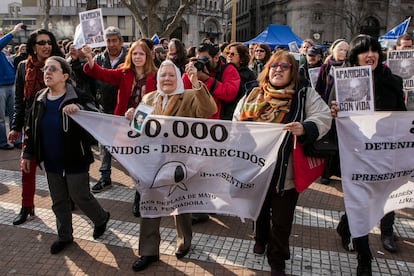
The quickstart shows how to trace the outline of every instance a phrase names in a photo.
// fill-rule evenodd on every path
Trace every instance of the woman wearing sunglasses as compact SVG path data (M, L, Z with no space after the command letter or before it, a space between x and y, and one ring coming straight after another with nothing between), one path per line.
M11 143L16 142L22 130L26 124L27 120L36 92L46 87L43 78L43 73L41 70L44 66L46 59L53 55L63 57L63 54L57 44L55 36L50 32L44 29L38 29L31 33L27 42L27 50L28 58L24 61L20 62L17 68L16 73L15 102L13 118L13 123L8 137ZM22 170L22 207L18 216L14 219L13 224L18 225L24 223L29 215L34 217L35 174L36 176L36 161L31 159L30 166L30 172L26 172Z
M294 212L299 195L295 188L292 169L291 154L293 150L293 134L299 143L311 143L328 132L331 125L330 109L327 105L313 88L307 87L307 83L300 80L297 63L294 57L286 51L280 50L273 54L258 79L259 87L254 88L249 95L240 101L234 116L234 120L284 124L284 129L288 131L282 142L276 162L276 166L272 180L260 213L255 224L255 244L253 250L255 254L264 254L267 246L267 254L268 262L271 268L271 275L285 275L285 260L290 259L289 241L293 220Z
M22 168L25 173L30 173L32 160L36 160L37 165L43 162L52 201L52 208L56 218L58 238L51 246L50 250L51 254L57 254L73 242L72 211L71 199L85 214L94 224L93 239L99 238L105 231L110 214L103 209L91 193L89 186L89 166L94 160L90 145L93 139L88 133L67 115L94 105L93 98L84 93L78 93L72 85L70 80L71 72L70 66L63 57L52 56L46 60L45 65L42 69L44 73L44 82L47 87L37 93L28 119L26 130L25 145L22 157Z
M250 89L246 89L246 84L256 79L255 73L248 68L249 58L250 60L248 47L239 42L234 42L225 47L224 54L226 58L226 62L234 65L237 69L240 76L240 84L238 93L234 101L222 105L221 113L220 118L227 120L231 120L233 115L234 110L238 102Z
M271 55L271 50L269 46L266 44L260 43L258 44L257 44L254 51L254 55L250 57L249 69L250 69L255 73L256 77L260 74L264 67L266 63L269 59Z

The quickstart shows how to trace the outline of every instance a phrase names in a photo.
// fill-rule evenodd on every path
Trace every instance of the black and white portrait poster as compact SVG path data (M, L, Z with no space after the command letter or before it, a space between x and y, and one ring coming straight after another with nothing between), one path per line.
M315 88L317 81L319 75L320 67L315 67L313 68L309 68L308 71L309 75L312 88Z
M339 108L338 117L343 117L353 115L374 113L374 102L372 80L372 71L370 66L358 66L356 67L336 68L334 71L334 76L336 96Z
M80 20L80 24L82 29L83 37L86 44L91 48L102 47L106 45L104 33L104 26L103 22L102 9L95 9L79 13Z
M387 64L390 68L393 74L400 76L403 80L403 85L405 96L407 109L413 111L414 109L414 64L414 50L392 50L387 53Z

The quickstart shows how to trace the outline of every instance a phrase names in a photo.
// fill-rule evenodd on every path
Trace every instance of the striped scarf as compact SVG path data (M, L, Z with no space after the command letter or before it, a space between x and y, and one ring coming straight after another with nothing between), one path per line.
M240 113L240 121L251 121L264 122L281 123L286 115L290 110L293 96L295 92L293 83L292 83L283 89L276 89L269 84L264 85L263 88L256 88L248 95Z

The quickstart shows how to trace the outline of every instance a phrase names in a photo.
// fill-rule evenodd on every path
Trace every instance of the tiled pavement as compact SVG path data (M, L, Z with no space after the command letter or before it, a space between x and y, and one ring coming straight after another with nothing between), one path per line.
M128 275L139 274L132 271L131 266L137 255L139 225L140 219L134 217L131 212L131 205L133 198L132 182L117 162L114 162L112 179L114 183L114 188L96 195L103 207L112 213L107 232L96 242L92 237L92 225L79 210L75 210L73 220L75 243L66 250L57 255L50 255L49 250L50 246L56 238L55 220L45 178L42 171L38 171L35 202L36 206L36 217L21 226L13 226L11 222L20 209L20 173L18 169L19 150L0 151L0 275ZM194 235L192 249L184 259L178 260L174 256L175 234L173 220L166 217L162 221L161 261L141 273L147 275L268 275L270 270L265 257L257 256L252 253L252 221L242 223L238 218L221 215L213 215L209 222L193 226ZM344 209L340 180L328 186L315 183L300 196L291 237L291 259L287 264L287 273L293 275L355 275L356 261L355 254L344 251L335 228ZM371 246L375 258L373 262L374 275L414 275L414 211L410 209L397 211L396 231L399 237L398 244L400 249L398 253L391 254L382 249L378 228L374 228L370 235ZM97 180L99 163L98 158L91 168L91 184Z

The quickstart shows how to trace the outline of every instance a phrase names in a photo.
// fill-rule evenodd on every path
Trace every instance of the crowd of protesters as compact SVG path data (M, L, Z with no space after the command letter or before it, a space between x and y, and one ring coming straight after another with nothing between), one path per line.
M87 150L95 142L68 121L69 130L62 131L61 117L92 106L99 112L124 116L131 121L131 114L141 101L157 107L156 113L172 116L203 117L213 119L283 123L290 134L301 136L312 142L324 135L331 127L332 117L329 111L334 92L332 71L336 67L363 65L355 59L362 52L375 55L376 64L372 72L377 72L377 65L384 68L380 44L370 36L359 37L349 43L344 39L336 39L327 51L309 39L303 40L298 60L283 47L270 48L267 44L255 43L248 45L237 42L216 45L207 37L198 45L186 45L177 38L162 38L157 46L148 38L138 39L126 49L120 29L112 26L105 29L107 47L92 49L85 45L78 49L70 39L57 40L51 32L41 29L32 32L27 42L15 47L15 54L11 55L6 47L16 33L22 30L22 23L18 23L7 35L0 29L0 62L5 71L0 77L0 150L11 150L16 147L22 149L22 208L12 224L19 225L35 214L34 201L36 167L43 163L46 171L58 228L58 239L51 247L51 254L57 254L73 241L70 213L75 203L94 223L94 238L98 238L105 232L110 215L101 207L92 194L111 188L111 154L101 147L101 178L91 188L79 187L88 183L91 155L75 154L70 158L66 157L68 148L76 152L73 141L83 143ZM294 211L299 195L291 178L291 166L286 158L277 163L286 162L286 169L275 169L275 175L282 170L284 177L273 179L256 226L254 253L267 255L272 275L285 275L285 261L290 258L289 241ZM133 264L133 270L140 271L159 259L159 219L142 219L140 236L145 242L140 242L140 259ZM209 220L208 214L177 215L177 258L183 258L191 248L192 224ZM187 101L204 102L205 113L168 113L169 102L180 96ZM371 257L367 237L362 237L363 242L357 240L358 262L358 275L371 275ZM383 239L384 248L391 252L397 251L393 229L394 213L391 213ZM338 157L330 160L320 182L329 185L331 175L340 176ZM405 34L399 38L395 49L413 49L413 37ZM395 89L398 93L398 107L390 107L390 110L405 110L402 88L397 82ZM341 225L340 235L345 249L351 239L347 226ZM315 88L311 87L309 68L320 68ZM140 217L139 205L140 197L137 191L132 208L133 216ZM286 136L284 148L288 157L292 149L291 139ZM303 118L294 117L294 110L306 109L309 113ZM156 105L154 95L166 95L167 102ZM308 99L303 107L297 99L306 92ZM376 84L385 77L374 74L376 91L382 87ZM163 82L172 76L173 90ZM8 115L10 130L8 136L5 121ZM247 113L244 105L255 110ZM68 142L66 136L73 140Z

